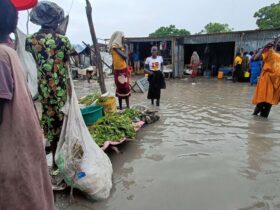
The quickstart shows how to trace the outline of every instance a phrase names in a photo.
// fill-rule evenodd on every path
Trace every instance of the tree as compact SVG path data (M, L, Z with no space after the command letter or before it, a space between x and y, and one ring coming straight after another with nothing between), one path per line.
M188 30L184 29L179 29L175 27L177 26L173 25L172 25L165 27L161 27L154 32L150 34L149 33L149 37L160 37L177 36L186 36L191 34Z
M278 3L274 3L269 6L266 6L262 8L254 14L254 17L258 19L257 20L256 23L260 30L261 29L268 29L279 28L280 26L280 0Z
M211 23L211 22L205 26L204 29L203 31L202 29L202 34L203 32L208 34L209 33L214 33L229 32L233 31L233 29L229 27L229 25L228 24L216 23Z

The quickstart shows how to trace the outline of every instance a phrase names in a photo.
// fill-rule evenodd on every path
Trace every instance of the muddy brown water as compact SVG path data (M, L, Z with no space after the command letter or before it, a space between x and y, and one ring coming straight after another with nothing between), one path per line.
M120 147L122 154L110 154L114 170L113 179L113 188L109 199L99 202L91 202L79 193L75 193L75 202L70 204L68 193L60 194L56 196L57 209L62 210L67 209L83 210L87 209L102 210L261 210L280 209L280 106L273 107L268 120L252 116L253 107L251 100L254 88L245 83L241 84L234 84L229 81L212 79L201 79L198 84L193 85L186 80L167 80L167 89L162 92L161 108L152 107L144 94L137 93L132 95L132 104L141 104L158 110L161 117L159 122L145 127L138 133L136 141L127 143ZM77 90L78 95L82 95L89 88L88 84L78 83Z

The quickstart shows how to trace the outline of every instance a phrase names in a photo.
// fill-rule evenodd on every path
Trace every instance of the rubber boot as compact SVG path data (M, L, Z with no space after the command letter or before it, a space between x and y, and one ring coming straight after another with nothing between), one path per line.
M154 99L151 99L151 104L154 105Z
M272 105L267 103L263 106L263 110L262 108L260 116L266 118L268 118L269 115L271 110Z
M256 105L255 109L253 113L253 115L257 116L260 112L261 111L259 105Z

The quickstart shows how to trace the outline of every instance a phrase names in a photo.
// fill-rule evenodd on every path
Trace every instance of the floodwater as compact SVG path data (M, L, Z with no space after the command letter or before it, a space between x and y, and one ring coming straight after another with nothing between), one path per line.
M75 197L75 202L70 204L68 193L56 195L58 209L84 210L88 209L101 210L276 210L280 208L280 110L278 106L273 107L269 119L251 116L254 107L250 104L254 88L245 83L232 83L228 81L219 81L215 79L201 79L198 84L193 85L186 80L167 80L167 89L162 92L161 108L152 107L146 98L146 94L137 93L132 95L132 104L141 104L158 110L161 117L159 122L145 127L138 133L136 141L127 143L120 148L122 154L110 154L114 170L113 179L114 186L109 199L99 202L90 202L78 193ZM76 91L81 94L82 87Z

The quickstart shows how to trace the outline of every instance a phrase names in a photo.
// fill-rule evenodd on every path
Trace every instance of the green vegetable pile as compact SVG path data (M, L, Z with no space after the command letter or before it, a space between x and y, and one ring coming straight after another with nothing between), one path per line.
M103 145L105 141L116 141L116 142L124 139L125 138L130 139L134 139L136 135L136 133L133 126L132 121L128 116L117 114L110 114L112 115L107 115L99 120L98 119L97 123L89 127L89 131L95 141L99 146Z
M102 105L102 104L107 102L108 98L109 97L102 97L101 94L97 93L92 93L94 94L90 94L81 98L80 97L79 103L86 106L92 105L97 99L97 103Z
M79 101L79 103L84 105L88 106L93 104L95 100L99 99L101 96L101 95L97 93L92 93L94 94L90 94L86 96L81 98Z
M140 111L136 109L130 108L131 109L127 109L122 113L121 114L125 116L126 116L132 120L134 120L136 118L140 118L142 115L141 111Z

